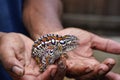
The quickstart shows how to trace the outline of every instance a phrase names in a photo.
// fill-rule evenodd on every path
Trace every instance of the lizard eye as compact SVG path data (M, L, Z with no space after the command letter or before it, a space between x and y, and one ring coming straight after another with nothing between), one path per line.
M60 40L60 44L65 44L65 41L64 40Z

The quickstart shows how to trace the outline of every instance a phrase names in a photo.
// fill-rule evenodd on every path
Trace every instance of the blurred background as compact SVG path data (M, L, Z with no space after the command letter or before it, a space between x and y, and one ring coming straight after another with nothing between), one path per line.
M106 37L114 40L120 42L120 0L62 0L64 8L64 14L62 19L64 27L65 26L74 26L78 28L81 28L94 33L104 37ZM107 54L103 52L99 51L94 51L95 54L94 54L99 61L103 61L105 58L109 57L114 58L117 62L117 63L113 69L112 71L119 73L120 73L120 55L117 55ZM71 79L66 79L65 77L65 80L69 80Z

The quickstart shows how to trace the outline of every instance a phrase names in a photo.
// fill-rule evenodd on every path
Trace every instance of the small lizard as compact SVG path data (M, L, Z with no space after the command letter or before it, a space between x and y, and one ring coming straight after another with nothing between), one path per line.
M66 35L62 36L55 34L57 35L53 34L48 34L43 36L42 36L38 39L35 41L34 42L32 49L32 56L36 61L39 65L40 67L40 72L44 72L46 69L48 65L54 64L57 59L58 59L63 55L67 55L66 53L69 51L73 50L75 47L76 49L77 43L78 38L76 36L70 35Z

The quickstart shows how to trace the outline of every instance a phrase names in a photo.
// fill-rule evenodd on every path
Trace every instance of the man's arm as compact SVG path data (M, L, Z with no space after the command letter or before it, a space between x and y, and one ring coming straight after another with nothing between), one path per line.
M62 13L62 5L60 0L25 0L23 10L23 19L25 26L29 32L32 38L35 39L44 34L50 33L51 32L55 32L61 30L63 28L60 21L60 17Z
M56 32L64 35L69 32L73 34L75 31L76 35L79 35L80 41L83 40L83 44L79 46L81 47L75 51L76 52L78 51L80 55L75 57L74 58L75 54L74 52L70 55L69 53L70 59L67 61L68 65L68 71L72 72L73 70L75 73L78 72L77 74L71 73L72 74L76 75L72 77L76 77L76 76L81 78L99 76L97 75L99 72L99 68L103 67L102 68L102 70L106 72L110 70L112 68L107 65L102 63L101 64L96 60L93 60L91 64L89 60L94 58L87 57L88 59L87 61L85 56L85 64L83 58L83 56L79 56L83 53L83 55L88 56L92 54L93 54L92 49L90 46L91 40L89 39L93 39L89 36L87 35L91 35L85 31L85 33L81 33L84 31L82 29L80 32L76 33L77 29L69 29L66 31L67 30L62 30L63 28L60 21L60 16L62 12L62 6L60 0L25 0L24 4L23 13L23 17L24 23L30 34L33 39L35 39L42 35L49 33L56 33ZM93 70L88 68L86 68L86 64L86 63L90 63L87 65L93 68ZM86 75L80 76L81 72L82 72ZM111 62L108 62L110 65L114 63ZM81 64L82 62L84 66L81 66ZM80 60L74 60L78 58ZM94 68L95 66L97 67L94 70ZM73 63L77 63L77 67L76 64ZM84 52L86 51L88 51L89 52ZM103 75L106 73L101 74ZM89 43L88 44L88 45L85 44ZM78 63L79 61L80 65ZM95 65L92 64L93 63L96 65ZM100 65L96 66L97 65L98 64ZM80 51L84 51L82 52ZM85 73L87 72L87 74ZM82 37L84 38L81 38ZM85 39L87 40L84 40ZM85 71L86 69L86 72ZM92 72L89 72L90 71Z

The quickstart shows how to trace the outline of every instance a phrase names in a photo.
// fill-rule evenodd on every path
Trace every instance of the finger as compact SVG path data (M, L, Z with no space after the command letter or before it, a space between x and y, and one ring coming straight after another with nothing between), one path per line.
M25 65L28 66L31 62L31 50L33 49L28 49L27 51L27 48L25 54L24 52L25 60Z
M2 63L5 68L6 69L11 72L15 73L17 75L22 76L24 74L24 70L23 66L20 62L16 57L14 51L10 49L9 49L5 51L4 50L4 54L2 54L0 58ZM8 51L9 51L9 52L8 53Z
M95 68L94 71L91 72L82 76L78 77L75 78L78 80L89 80L96 79L107 72L108 71L108 67L104 64L100 64L94 67Z
M24 52L20 52L16 53L15 51L15 56L18 61L24 66L25 64L25 55L24 57L25 53Z
M51 77L54 76L57 70L57 66L55 65L51 65L44 71L46 72L41 73L41 74L40 78L39 76L40 80L50 80Z
M120 74L114 73L115 72L110 72L105 76L110 80L120 80Z
M94 76L100 80L108 80L105 76L113 67L115 64L115 60L111 58L109 58L105 59L97 68L96 66L96 70L93 74ZM94 77L93 78L96 80Z
M101 64L99 64L91 67L94 67L94 71L92 71L88 73L83 75L84 76L76 77L78 80L80 79L84 80L85 79L92 79L97 78L101 79L102 78L112 69L115 64L115 63L114 59L108 58L109 59L105 59Z
M113 68L116 63L114 59L110 58L106 58L108 59L105 59L102 63L108 66L109 70L109 71Z
M92 42L92 48L93 48L101 50L112 53L120 54L120 43L117 42L109 39L107 39L94 35L94 37L92 39L93 44Z
M20 62L16 59L12 58L14 59L9 60L8 58L8 61L4 61L3 63L5 63L4 66L6 70L10 72L19 76L22 76L24 73L24 69ZM8 65L10 66L7 66Z
M28 66L31 62L31 53L32 49L33 41L27 37L21 34L18 35L23 39L20 41L23 41L23 46L21 47L23 51L22 54L23 54L25 59L24 60L25 65ZM20 51L21 51L20 47L19 50ZM27 40L27 41L26 42L26 40Z

